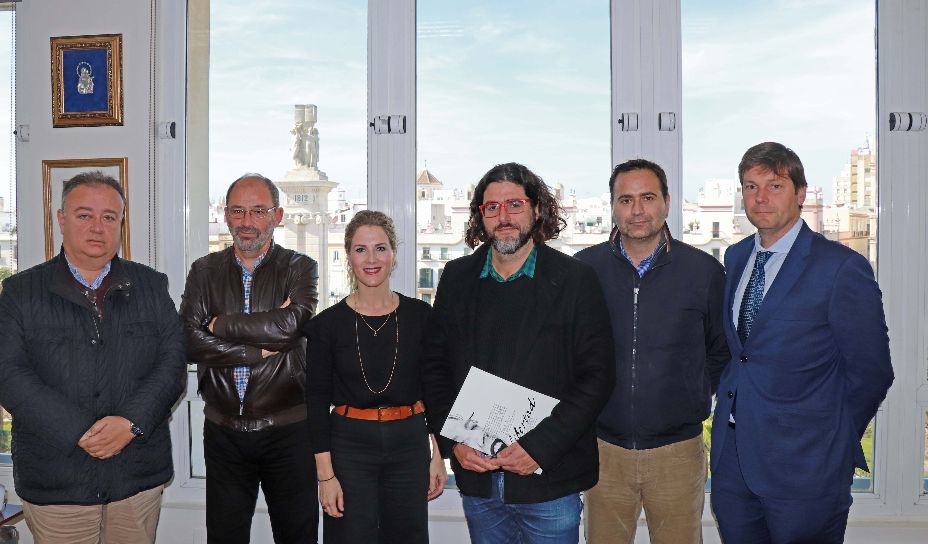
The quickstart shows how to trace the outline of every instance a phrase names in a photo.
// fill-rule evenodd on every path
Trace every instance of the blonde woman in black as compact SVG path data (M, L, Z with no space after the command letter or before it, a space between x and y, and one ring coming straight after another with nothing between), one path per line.
M427 502L442 493L448 475L435 443L435 429L430 429L422 400L419 368L420 342L431 308L427 303L392 292L389 279L395 265L397 243L393 221L380 211L360 211L347 225L344 240L353 292L342 301L320 313L307 327L308 345L306 394L312 445L315 453L320 503L323 509L323 539L326 544L345 543L379 544L397 542L408 544L428 542Z

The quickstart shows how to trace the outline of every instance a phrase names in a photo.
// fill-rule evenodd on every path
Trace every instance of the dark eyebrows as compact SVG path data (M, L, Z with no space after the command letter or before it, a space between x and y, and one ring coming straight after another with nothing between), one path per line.
M657 196L657 193L649 191L641 193L635 194L630 194L626 193L624 194L620 194L616 196L616 200L624 198L633 198L637 196Z

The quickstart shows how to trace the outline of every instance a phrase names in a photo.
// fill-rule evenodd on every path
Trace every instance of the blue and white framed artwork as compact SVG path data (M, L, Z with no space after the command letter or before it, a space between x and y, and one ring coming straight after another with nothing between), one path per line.
M53 122L54 127L122 125L123 110L122 99L122 36L117 34L106 35L51 37Z

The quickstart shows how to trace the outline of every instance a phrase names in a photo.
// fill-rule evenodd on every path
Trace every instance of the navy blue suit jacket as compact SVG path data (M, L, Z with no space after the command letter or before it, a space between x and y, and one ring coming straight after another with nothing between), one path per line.
M747 342L742 345L731 317L735 291L755 244L753 235L726 250L725 331L732 357L721 378L712 431L711 467L715 470L725 441L732 402L737 397L737 440L740 463L746 484L758 496L777 498L810 498L846 491L852 482L854 466L868 469L859 441L893 380L881 294L868 261L863 256L810 230L804 224L762 304Z

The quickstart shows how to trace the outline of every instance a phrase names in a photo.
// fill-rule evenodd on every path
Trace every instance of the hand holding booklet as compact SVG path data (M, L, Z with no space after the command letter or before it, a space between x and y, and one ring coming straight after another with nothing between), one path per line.
M559 400L514 383L472 366L441 430L441 435L471 447L489 456L494 456L537 426L544 418L548 417ZM535 473L541 473L540 467Z

